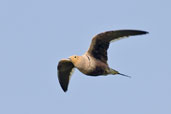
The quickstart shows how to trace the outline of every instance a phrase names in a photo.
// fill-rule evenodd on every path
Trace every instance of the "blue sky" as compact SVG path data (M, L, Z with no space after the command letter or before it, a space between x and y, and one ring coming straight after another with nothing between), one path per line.
M167 0L109 0L85 0L87 1L75 0L70 1L62 0L0 0L0 7L0 82L0 114L35 114L39 113L44 114L102 114L151 114L171 114L171 74L171 50L171 38L170 31L171 21L170 8L171 1ZM75 54L80 55L84 53L88 48L92 37L97 34L109 30L116 30L118 29L136 29L149 31L151 34L140 36L135 36L112 43L108 51L109 61L109 65L113 68L132 77L131 79L120 76L115 76L111 75L102 77L90 77L83 74L76 69L70 81L68 92L64 93L59 84L57 78L57 64L60 59L68 57Z

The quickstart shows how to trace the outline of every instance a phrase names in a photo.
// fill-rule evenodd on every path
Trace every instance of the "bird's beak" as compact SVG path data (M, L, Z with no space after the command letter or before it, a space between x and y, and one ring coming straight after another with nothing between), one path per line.
M70 56L68 59L71 61L71 60Z

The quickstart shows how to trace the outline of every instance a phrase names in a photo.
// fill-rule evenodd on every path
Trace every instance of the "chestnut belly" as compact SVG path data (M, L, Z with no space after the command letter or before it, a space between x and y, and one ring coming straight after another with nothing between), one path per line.
M106 75L107 75L107 73L106 68L101 67L97 67L91 71L87 73L86 74L86 75L93 76Z

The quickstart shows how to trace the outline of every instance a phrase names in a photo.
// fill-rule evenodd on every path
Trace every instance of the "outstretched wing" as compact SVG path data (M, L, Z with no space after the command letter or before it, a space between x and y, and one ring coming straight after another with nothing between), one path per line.
M68 91L67 90L70 78L71 75L74 68L74 66L72 62L68 59L63 59L61 60L60 60L57 67L58 73L58 79L61 86L64 92Z
M110 42L121 38L135 35L140 35L148 33L149 32L137 30L118 30L116 31L108 31L103 33L97 34L97 35L93 37L91 44L87 52L95 58L100 60L104 62L105 63L107 63L108 58L107 55L107 50L109 47Z

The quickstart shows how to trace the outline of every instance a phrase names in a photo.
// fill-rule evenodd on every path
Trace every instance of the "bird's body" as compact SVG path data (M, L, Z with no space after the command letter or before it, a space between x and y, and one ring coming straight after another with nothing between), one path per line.
M74 59L78 58L80 59L76 62L73 62L74 66L81 72L87 75L92 76L107 75L108 73L106 72L110 70L109 69L108 64L106 64L103 62L93 57L89 54L87 53L86 53L81 56L75 56L75 55L70 57L69 59L72 61L74 61Z
M148 32L136 30L119 30L117 31L110 31L102 33L99 34L94 37L93 38L90 46L88 50L81 56L74 55L69 57L68 59L63 59L59 61L58 66L58 78L61 86L64 91L67 91L68 86L70 77L74 68L76 68L81 72L86 75L93 76L98 76L111 74L113 75L118 74L129 77L129 76L122 74L115 70L109 67L108 63L107 62L108 59L107 54L107 50L111 41L113 41L123 37L125 37L133 35L138 35L145 34Z

